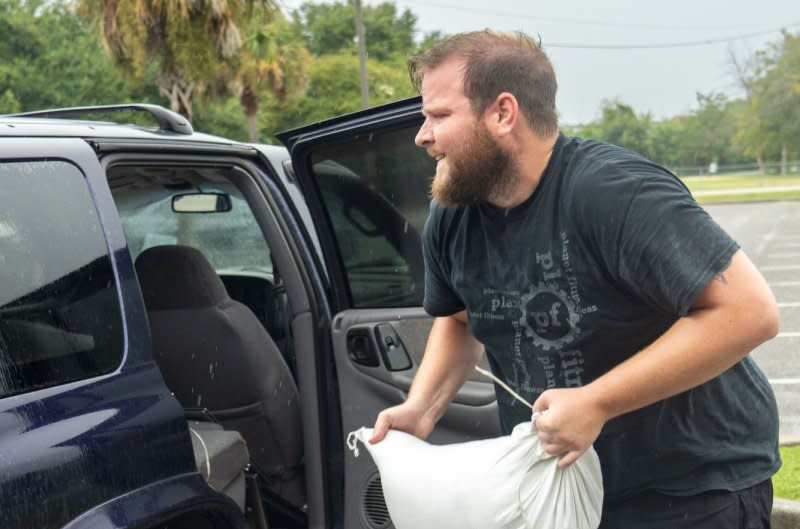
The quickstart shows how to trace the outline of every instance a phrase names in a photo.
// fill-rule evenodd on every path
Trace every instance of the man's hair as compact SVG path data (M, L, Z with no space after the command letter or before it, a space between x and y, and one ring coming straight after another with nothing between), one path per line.
M473 111L480 117L501 92L508 92L514 95L518 102L522 114L534 132L547 138L558 131L558 121L555 103L557 84L553 68L540 43L523 33L505 33L486 30L453 35L425 52L409 59L409 73L413 84L419 91L426 72L452 60L463 60L465 64L463 74L465 95L470 100Z

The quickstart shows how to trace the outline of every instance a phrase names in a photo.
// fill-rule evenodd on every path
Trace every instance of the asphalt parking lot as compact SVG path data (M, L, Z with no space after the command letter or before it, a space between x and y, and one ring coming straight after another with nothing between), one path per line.
M781 417L781 443L800 443L800 202L794 201L743 204L711 205L704 207L739 243L767 280L776 296L781 314L781 330L777 337L756 349L752 355L769 379L776 395Z

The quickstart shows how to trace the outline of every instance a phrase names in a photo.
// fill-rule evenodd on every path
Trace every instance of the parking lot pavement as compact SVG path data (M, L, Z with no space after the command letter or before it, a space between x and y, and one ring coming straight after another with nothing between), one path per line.
M800 202L795 201L740 204L708 205L706 209L739 243L745 252L761 271L775 294L781 315L781 330L777 337L757 348L752 355L769 379L775 393L781 418L780 430L782 444L800 443Z

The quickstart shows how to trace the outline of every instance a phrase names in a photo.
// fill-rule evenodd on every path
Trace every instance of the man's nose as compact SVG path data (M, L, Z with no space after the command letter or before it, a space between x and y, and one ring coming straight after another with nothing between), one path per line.
M415 137L415 144L420 147L427 147L433 143L433 136L432 131L428 124L427 119L422 125L417 133Z

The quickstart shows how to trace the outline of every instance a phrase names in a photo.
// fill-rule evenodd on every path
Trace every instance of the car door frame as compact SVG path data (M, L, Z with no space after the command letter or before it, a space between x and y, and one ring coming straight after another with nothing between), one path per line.
M418 128L422 121L421 98L400 101L278 134L290 152L294 176L305 200L321 249L321 257L330 279L329 301L331 318L330 339L335 359L341 424L340 439L359 426L372 426L363 423L383 408L404 400L424 348L432 320L421 308L354 308L336 237L329 221L320 191L314 181L311 160L312 153L320 147L349 140L360 135L370 135L405 127ZM432 442L451 442L484 437L500 432L493 384L471 379L461 390L431 437ZM356 459L348 452L341 456L345 490L343 499L345 527L372 529L381 526L380 512L372 512L366 506L380 504L383 500L376 468L368 457ZM406 372L393 372L386 369L385 360L375 367L359 365L348 357L348 332L353 329L363 329L366 336L374 336L376 327L387 322L398 334L403 342L413 342L412 369Z

